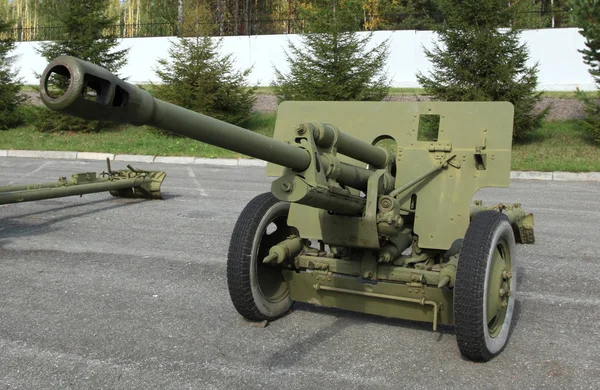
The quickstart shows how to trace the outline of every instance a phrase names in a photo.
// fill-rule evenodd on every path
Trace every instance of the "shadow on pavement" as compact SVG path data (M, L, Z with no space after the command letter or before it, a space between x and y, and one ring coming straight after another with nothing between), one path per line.
M146 201L142 199L128 199L124 202L115 204L115 199L110 198L106 199L79 204L53 208L15 216L0 218L0 247L10 243L9 238L31 236L38 235L60 230L62 228L53 227L54 224L72 219L94 214L109 210L117 209ZM42 216L53 212L62 211L71 211L75 211L66 215L62 215L54 218L52 217L44 219L39 222L31 221L23 222L27 219L35 219L36 216ZM76 212L78 208L91 206L92 205L105 205L105 207L100 207L80 212Z

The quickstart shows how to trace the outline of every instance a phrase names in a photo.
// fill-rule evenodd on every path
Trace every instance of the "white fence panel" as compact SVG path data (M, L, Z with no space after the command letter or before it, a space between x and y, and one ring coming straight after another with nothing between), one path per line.
M591 90L595 88L594 82L578 50L584 49L584 40L575 28L559 29L525 30L521 36L522 41L528 45L532 64L539 63L539 88L546 90L558 90L567 91L576 89ZM268 86L274 78L274 66L285 73L288 69L284 56L288 41L299 43L299 35L264 35L260 36L239 36L222 38L222 53L232 53L235 59L235 66L240 70L253 66L249 79L250 83L262 86ZM431 48L436 37L435 33L428 31L379 31L374 33L372 45L390 39L390 55L387 66L394 87L419 87L416 77L417 72L429 73L431 65L424 54L424 47ZM128 77L130 82L142 84L150 82L159 82L154 70L158 58L168 58L169 41L177 38L156 37L158 38L130 38L121 40L118 48L130 48L128 63L120 72L122 76ZM41 73L47 62L36 52L39 42L22 42L17 44L16 53L17 57L16 66L19 70L19 74L26 84L38 84L36 73Z

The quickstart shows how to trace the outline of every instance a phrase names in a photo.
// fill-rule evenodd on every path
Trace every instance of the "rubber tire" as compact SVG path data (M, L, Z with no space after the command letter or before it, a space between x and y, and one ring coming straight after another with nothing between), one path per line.
M514 254L515 243L514 232L507 217L498 211L482 211L475 215L468 228L461 249L458 261L454 291L454 313L456 337L461 354L467 359L478 362L488 361L503 350L507 344L514 307L516 284L516 271ZM500 334L492 338L489 334L486 316L487 292L487 278L494 250L501 239L505 240L509 250L512 277L510 283L510 288L512 295L509 299L506 313Z
M259 195L251 200L242 211L233 230L230 242L227 263L227 281L230 297L236 310L247 319L255 321L272 320L277 318L289 311L293 303L289 293L278 302L269 302L262 293L258 284L257 270L257 260L256 252L260 243L255 241L258 237L258 233L262 235L266 228L275 217L289 212L289 203L279 201L270 192Z

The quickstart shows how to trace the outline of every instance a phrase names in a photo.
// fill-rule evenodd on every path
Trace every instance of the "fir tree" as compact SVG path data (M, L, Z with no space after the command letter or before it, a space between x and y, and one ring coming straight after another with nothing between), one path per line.
M320 8L305 16L308 20L308 27L310 32L302 35L300 45L289 42L286 58L290 69L290 74L284 74L275 68L275 79L272 83L279 101L289 100L376 101L383 99L388 93L390 84L384 68L389 54L387 41L369 49L372 33L356 33L355 29L360 25L360 13L355 12L358 2L352 0L328 0L329 7Z
M433 50L425 52L432 64L433 70L428 77L420 73L416 76L428 95L432 95L435 99L449 101L510 101L515 108L513 140L526 140L540 125L548 110L536 111L535 107L541 98L541 92L536 92L538 66L527 67L528 53L526 45L519 42L520 31L514 30L503 31L498 29L510 24L511 13L505 0L466 0L459 2L452 0L440 0L440 9L447 21L437 31L441 44L435 44Z
M4 130L13 127L17 126L22 123L22 115L19 109L20 105L25 99L19 94L22 84L16 73L12 68L14 58L10 56L10 52L14 49L14 42L10 39L2 39L0 42L0 130ZM0 19L0 35L8 29L9 25Z
M597 86L598 93L596 98L592 98L586 95L582 92L578 91L579 96L584 102L587 116L584 122L584 127L597 143L600 143L600 99L600 68L600 2L596 0L577 0L571 2L571 10L576 24L581 28L580 33L585 39L585 49L581 51L584 59L584 63L590 67L589 71L593 78Z
M439 12L437 8L438 4L438 0L397 0L388 2L380 2L381 13L384 17L383 21L380 25L381 29L390 29L394 30L398 29L407 30L411 29L420 30L429 30L435 28L437 24L441 22Z
M202 3L190 8L184 16L184 21L181 27L182 37L172 42L169 51L169 59L160 59L155 71L163 83L154 86L156 97L215 118L241 126L247 122L251 114L256 91L256 87L249 87L246 80L252 69L247 69L241 72L234 70L232 54L220 55L221 40L214 40L205 35L213 28L208 22L211 13Z
M42 43L37 51L50 62L57 57L63 55L73 56L97 64L116 74L126 64L128 49L122 50L115 49L118 44L117 40L112 34L111 28L117 20L108 17L106 13L109 0L65 0L61 7L61 12L53 15L64 34L63 39L55 42ZM41 131L97 131L111 126L108 122L86 121L81 119L52 112L42 118L38 125ZM51 81L51 85L60 90L66 88L68 80L55 76Z

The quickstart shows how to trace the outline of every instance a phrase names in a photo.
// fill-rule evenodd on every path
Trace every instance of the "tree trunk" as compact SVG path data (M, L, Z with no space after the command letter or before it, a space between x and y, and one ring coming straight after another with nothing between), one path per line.
M245 3L245 28L244 35L251 35L251 27L252 7L252 0L246 0Z

